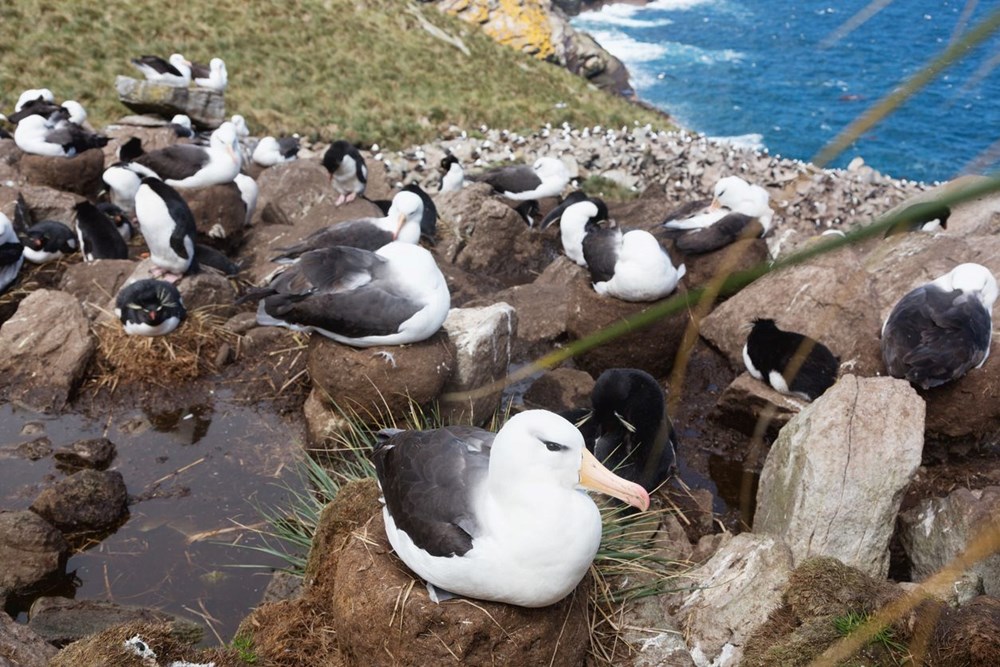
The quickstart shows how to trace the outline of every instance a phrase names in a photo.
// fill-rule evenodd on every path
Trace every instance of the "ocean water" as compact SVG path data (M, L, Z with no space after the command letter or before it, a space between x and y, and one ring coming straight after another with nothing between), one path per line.
M680 125L715 137L733 137L784 156L808 161L846 126L941 53L959 35L1000 7L999 0L846 0L819 2L795 0L657 0L645 6L610 4L572 19L574 27L587 31L628 66L638 96L671 114ZM987 173L1000 167L1000 31L950 67L883 121L873 127L830 164L843 167L857 155L869 165L894 177L925 181L947 180L964 173ZM867 9L872 15L861 23L859 13Z

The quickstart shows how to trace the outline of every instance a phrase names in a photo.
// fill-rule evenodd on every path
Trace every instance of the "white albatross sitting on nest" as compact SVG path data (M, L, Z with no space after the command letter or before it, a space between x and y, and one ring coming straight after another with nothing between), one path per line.
M142 154L135 158L130 168L140 172L144 175L154 174L169 185L176 188L195 188L232 182L242 167L242 158L235 126L229 121L223 123L212 133L207 147L191 144L175 144L162 149Z
M519 201L525 201L558 196L570 181L570 172L561 159L550 157L539 157L532 166L522 165L508 166L489 170L479 174L467 175L465 180L489 183L497 193L508 199Z
M581 432L563 417L544 410L531 410L513 416L496 434L475 427L455 426L425 431L397 431L376 445L373 457L384 504L383 515L388 540L405 564L427 582L432 600L438 601L452 594L528 607L541 607L554 604L572 592L591 566L602 537L600 511L584 489L608 494L645 511L650 503L644 488L614 475L586 450Z
M664 233L675 239L675 246L678 251L687 254L700 254L714 251L742 238L753 236L763 237L770 229L774 212L769 206L770 196L764 188L750 184L738 176L730 176L721 179L715 184L712 201L701 200L692 202L669 214L663 225Z
M297 262L271 280L267 286L252 290L238 301L260 299L256 321L263 326L282 326L295 330L318 333L338 342L357 347L414 343L429 338L441 328L450 308L450 293L445 280L432 255L425 249L412 243L394 241L373 252L352 247L334 246L305 252Z

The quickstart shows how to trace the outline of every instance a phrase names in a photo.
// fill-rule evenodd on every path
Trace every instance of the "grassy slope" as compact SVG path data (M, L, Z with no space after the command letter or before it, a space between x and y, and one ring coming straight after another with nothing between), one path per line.
M7 0L4 15L4 39L0 41L0 109L10 111L21 90L48 86L60 99L76 99L84 104L97 128L127 112L113 91L115 75L140 76L128 63L129 57L149 53L165 56L176 50L202 63L217 55L225 59L229 73L227 113L243 113L255 134L298 132L326 139L337 137L395 147L431 140L450 124L473 129L482 124L524 131L548 122L618 126L635 120L663 128L669 124L660 116L603 93L554 65L537 61L495 44L478 30L427 6L419 10L431 23L462 39L471 52L470 57L424 31L403 0L330 0L174 2L81 0Z

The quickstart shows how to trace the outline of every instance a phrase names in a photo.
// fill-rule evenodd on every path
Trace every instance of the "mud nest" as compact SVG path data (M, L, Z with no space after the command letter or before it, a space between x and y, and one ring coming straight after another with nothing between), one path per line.
M169 387L218 370L218 359L223 356L224 346L235 350L240 336L223 326L225 319L212 314L210 307L189 311L186 320L171 335L152 337L126 335L119 320L112 318L102 318L93 326L98 345L91 378L96 390L107 389L113 391L121 386L136 383Z

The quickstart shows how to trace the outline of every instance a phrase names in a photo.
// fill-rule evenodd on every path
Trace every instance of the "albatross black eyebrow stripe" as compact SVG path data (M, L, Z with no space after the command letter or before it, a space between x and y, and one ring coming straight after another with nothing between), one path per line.
M541 441L546 445L547 449L554 452L559 451L568 450L568 447L559 443L548 441Z

